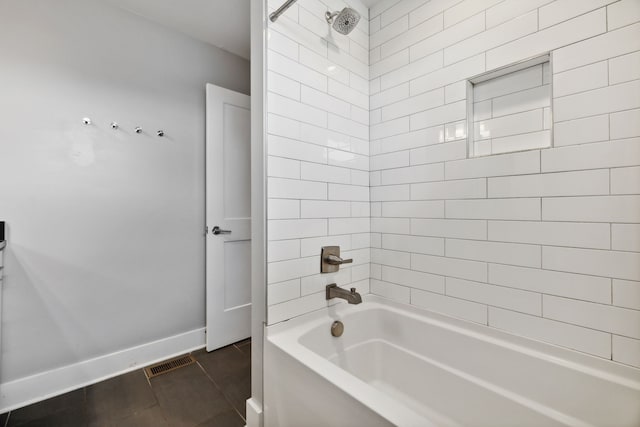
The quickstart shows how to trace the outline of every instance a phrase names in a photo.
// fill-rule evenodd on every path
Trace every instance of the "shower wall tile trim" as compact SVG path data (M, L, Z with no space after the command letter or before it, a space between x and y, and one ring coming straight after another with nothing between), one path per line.
M413 1L383 2L371 12L371 163L371 293L631 365L640 367L640 121L640 4L637 0L551 1L439 0ZM466 150L466 78L549 52L552 56L552 116L544 124L539 104L526 111L536 118L516 127L526 133L528 124L547 129L553 119L554 147L469 159Z
M306 0L297 3L274 24L269 24L268 59L268 202L269 238L268 283L269 325L327 306L323 287L331 281L413 305L628 364L640 367L640 76L640 3L636 0L567 1L563 0L385 0L368 10L354 0L346 3L362 12L363 20L348 37L328 33L323 11L347 6L342 1ZM468 159L466 131L466 80L480 73L551 52L553 147ZM331 276L317 273L321 245L341 245L345 256L354 258L354 264ZM273 10L281 2L268 1Z

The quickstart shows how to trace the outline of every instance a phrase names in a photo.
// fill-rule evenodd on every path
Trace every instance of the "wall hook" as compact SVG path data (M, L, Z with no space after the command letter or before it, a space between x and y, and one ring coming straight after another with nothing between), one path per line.
M159 130L158 129L157 134L159 137L163 137L164 136L164 132L163 130Z
M92 120L90 118L86 117L82 119L83 124L88 125L92 124Z
M135 129L135 133L139 134L142 133L142 128L140 127L136 127Z
M116 122L112 122L111 124L111 128L115 130L117 130L119 128L119 124Z

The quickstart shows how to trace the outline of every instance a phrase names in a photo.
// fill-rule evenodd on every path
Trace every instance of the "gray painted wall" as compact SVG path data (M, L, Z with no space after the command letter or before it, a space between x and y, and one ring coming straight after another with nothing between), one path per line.
M211 83L248 94L250 86L249 61L106 4L91 0L2 0L0 4L0 219L7 221L9 246L5 254L2 318L2 350L0 377L2 383L203 327L205 307L204 213L205 201L205 83ZM85 115L94 120L92 127L80 124ZM111 120L121 123L117 132L110 128ZM142 125L144 133L136 136L132 128ZM157 129L166 131L165 139L154 136Z

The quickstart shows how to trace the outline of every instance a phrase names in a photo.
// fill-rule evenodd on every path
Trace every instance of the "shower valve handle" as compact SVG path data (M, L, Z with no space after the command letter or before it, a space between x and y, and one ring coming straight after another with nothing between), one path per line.
M342 259L341 257L334 255L327 255L329 256L325 257L325 262L332 265L339 265L343 264L352 263L354 259Z

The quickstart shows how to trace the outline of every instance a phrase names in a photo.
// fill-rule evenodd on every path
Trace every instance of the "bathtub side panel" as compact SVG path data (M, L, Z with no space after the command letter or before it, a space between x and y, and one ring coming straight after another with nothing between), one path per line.
M366 426L371 427L389 427L393 425L347 394L312 371L269 341L265 340L264 356L265 370L264 386L265 404L264 410L265 416L265 427L320 427L333 426L356 427Z

